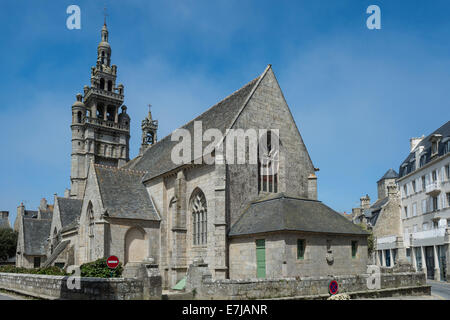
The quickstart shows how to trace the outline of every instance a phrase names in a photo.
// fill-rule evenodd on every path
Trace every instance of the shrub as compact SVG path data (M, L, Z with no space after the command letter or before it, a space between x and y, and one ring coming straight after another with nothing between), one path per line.
M68 275L66 272L58 267L54 266L49 267L45 268L30 269L8 265L6 266L0 266L0 272L9 273L33 274L48 275Z
M109 278L113 277L117 278L121 276L123 269L121 262L116 269L111 269L107 266L106 262L107 258L102 258L95 261L83 264L80 268L81 273L81 277L92 277Z

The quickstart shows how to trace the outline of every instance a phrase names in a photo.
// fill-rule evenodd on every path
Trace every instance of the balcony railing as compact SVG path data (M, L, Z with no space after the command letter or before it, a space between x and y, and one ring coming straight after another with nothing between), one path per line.
M85 120L86 123L88 123L101 126L117 129L125 130L127 131L129 130L128 126L124 125L120 125L119 123L115 123L114 121L105 120L98 118L86 117Z
M431 183L427 185L426 184L425 192L426 190L426 194L433 195L439 194L441 190L439 189L441 188L440 183L439 181L435 181Z
M393 236L389 236L378 238L377 239L377 244L394 243L396 242L397 238L395 235Z
M427 239L432 238L441 237L445 236L446 228L447 227L439 227L441 228L437 228L429 230L417 232L413 233L413 239L417 239L418 240L423 239Z
M85 97L85 100L87 100L90 95L93 94L97 94L105 97L109 97L123 101L124 100L124 96L121 94L110 91L105 90L92 87L91 87L87 93Z

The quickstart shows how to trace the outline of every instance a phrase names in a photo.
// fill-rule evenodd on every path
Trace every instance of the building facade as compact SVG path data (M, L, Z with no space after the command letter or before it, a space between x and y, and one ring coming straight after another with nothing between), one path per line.
M129 118L124 107L120 115L117 110L123 101L123 85L115 88L116 66L110 66L111 51L106 24L102 30L102 40L98 48L97 66L92 69L91 84L72 106L72 154L71 189L69 195L63 198L55 197L55 207L47 238L45 266L56 264L66 267L72 264L78 265L111 255L117 256L127 267L150 259L159 265L165 288L171 288L185 277L189 265L202 259L215 279L231 278L236 279L327 275L332 274L358 274L364 272L367 264L367 233L318 200L316 171L271 66L267 66L263 73L180 128L192 138L188 143L190 150L184 154L183 163L173 161L173 156L180 144L171 134L157 141L158 122L149 113L142 123L142 141L139 155L133 159L128 160ZM236 163L234 149L223 148L229 143L233 144L240 138L233 133L239 132L249 139L254 131L263 132L255 137L260 149L244 148L245 159L263 157L254 162ZM199 142L195 138L199 131L203 135L209 128L223 138ZM257 229L253 224L255 215L259 218Z
M416 269L425 271L429 279L446 280L450 254L449 255L450 199L450 122L448 122L425 138L411 138L410 153L400 167L400 175L397 182L401 193L402 219L406 247L408 257Z
M401 206L399 194L396 182L398 175L395 170L389 169L377 182L377 199L372 205L368 194L360 199L361 203L360 208L352 208L353 223L365 225L367 229L372 230L374 238L374 253L371 261L378 266L392 267L400 261L406 262L406 251L404 243L402 222L401 215Z

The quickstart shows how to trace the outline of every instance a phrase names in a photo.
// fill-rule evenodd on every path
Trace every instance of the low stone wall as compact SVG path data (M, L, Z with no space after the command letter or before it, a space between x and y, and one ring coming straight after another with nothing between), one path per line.
M368 274L328 277L313 277L291 278L272 279L224 280L212 280L209 272L207 266L196 266L190 265L186 286L186 292L193 292L196 299L269 299L289 297L322 298L329 296L329 284L331 280L337 280L339 287L339 293L345 293L363 295L368 292L382 292L394 295L396 291L403 291L407 289L415 294L429 294L430 290L426 283L425 273L419 272L410 272L386 273L383 269L379 275L380 285L374 286L372 290L368 288Z
M161 277L157 267L143 265L138 276L139 277L121 278L80 278L80 289L69 289L68 282L73 283L68 276L55 276L30 274L0 273L0 288L11 291L39 298L47 299L96 300L137 300L160 299L162 294Z
M67 285L68 276L55 276L28 274L0 273L0 288L39 298L48 299L64 299L87 300L113 300L122 299L126 300L135 299L143 299L143 281L136 279L113 278L109 279L101 278L80 278L80 289L69 289Z

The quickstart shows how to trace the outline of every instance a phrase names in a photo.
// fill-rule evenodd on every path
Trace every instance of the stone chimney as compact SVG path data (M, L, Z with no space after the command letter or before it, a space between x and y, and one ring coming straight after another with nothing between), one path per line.
M47 200L44 198L42 198L40 202L40 204L39 209L43 211L46 211L47 209Z
M308 180L308 199L318 200L317 199L317 176L313 173L309 175Z
M424 138L424 136L418 138L416 137L412 137L410 140L410 152L412 152L415 148Z
M391 198L396 197L398 196L398 192L397 187L395 184L391 184L393 185L388 185L387 187L388 197Z
M3 219L7 219L9 216L9 211L0 211L0 217Z
M360 198L360 205L361 209L366 210L364 209L369 209L370 207L370 198L367 193L365 197Z
M21 220L25 213L25 207L23 203L21 203L17 208L17 212L16 219L14 225L14 230L18 232L19 232L19 225Z

